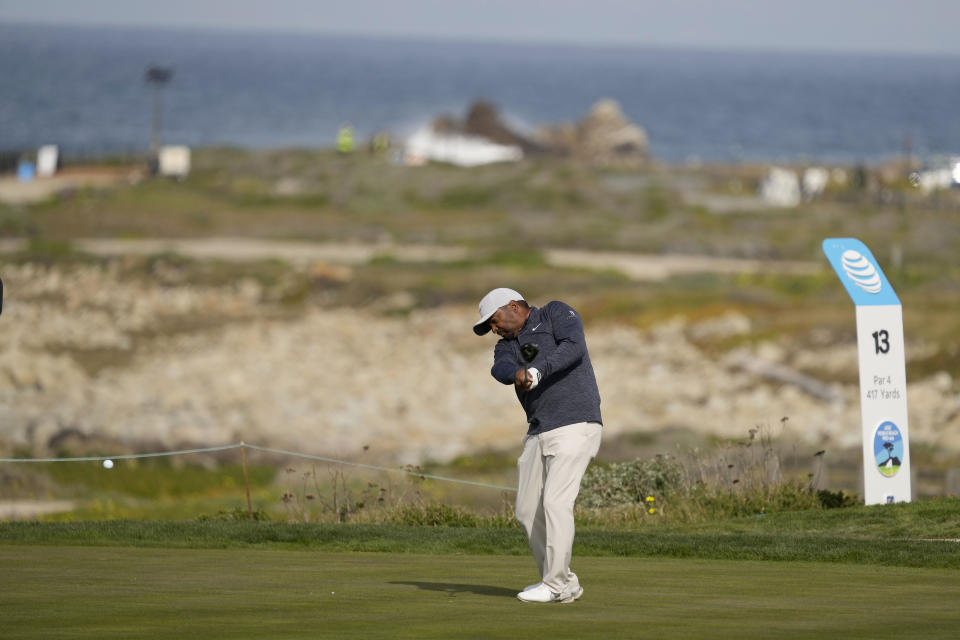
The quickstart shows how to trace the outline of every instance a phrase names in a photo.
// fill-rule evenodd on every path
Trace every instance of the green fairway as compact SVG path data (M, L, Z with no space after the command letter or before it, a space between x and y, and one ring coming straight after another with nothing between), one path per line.
M904 637L955 638L960 631L960 573L954 570L808 563L642 558L577 558L574 564L586 591L582 599L570 605L531 605L516 600L515 592L536 578L532 560L526 557L314 552L249 549L187 549L2 545L0 551L4 588L0 594L4 638L105 637L134 638L525 638L544 637L587 638L824 637L875 638L893 623Z

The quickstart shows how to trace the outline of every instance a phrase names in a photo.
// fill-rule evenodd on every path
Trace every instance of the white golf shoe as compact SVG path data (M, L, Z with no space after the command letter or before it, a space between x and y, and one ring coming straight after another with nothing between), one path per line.
M553 592L545 584L541 583L537 585L531 585L532 587L517 594L518 599L524 602L543 603L555 602L562 603L571 603L583 595L583 589L578 584L572 585L573 589L568 594L564 595Z

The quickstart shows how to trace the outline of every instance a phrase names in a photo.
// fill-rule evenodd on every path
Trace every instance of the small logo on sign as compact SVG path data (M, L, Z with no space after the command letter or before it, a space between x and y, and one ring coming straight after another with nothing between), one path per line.
M857 251L851 249L843 252L841 261L843 269L846 274L854 283L854 284L867 293L874 294L878 293L882 287L882 282L879 274L873 264L865 257Z
M874 450L877 467L881 474L886 477L894 477L902 465L904 446L901 431L893 421L883 421L876 429L874 440Z

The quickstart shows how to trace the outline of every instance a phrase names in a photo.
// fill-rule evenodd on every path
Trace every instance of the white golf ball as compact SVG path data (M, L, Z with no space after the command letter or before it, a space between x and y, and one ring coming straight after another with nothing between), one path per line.
M106 469L111 469L114 465L113 461L109 459L103 461L103 467Z

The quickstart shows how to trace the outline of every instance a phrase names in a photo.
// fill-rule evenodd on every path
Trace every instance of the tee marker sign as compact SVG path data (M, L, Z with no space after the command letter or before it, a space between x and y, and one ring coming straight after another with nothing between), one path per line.
M863 452L864 500L867 505L911 501L911 478L908 431L904 343L901 303L870 250L856 238L826 238L822 245L824 253L849 294L856 308Z

